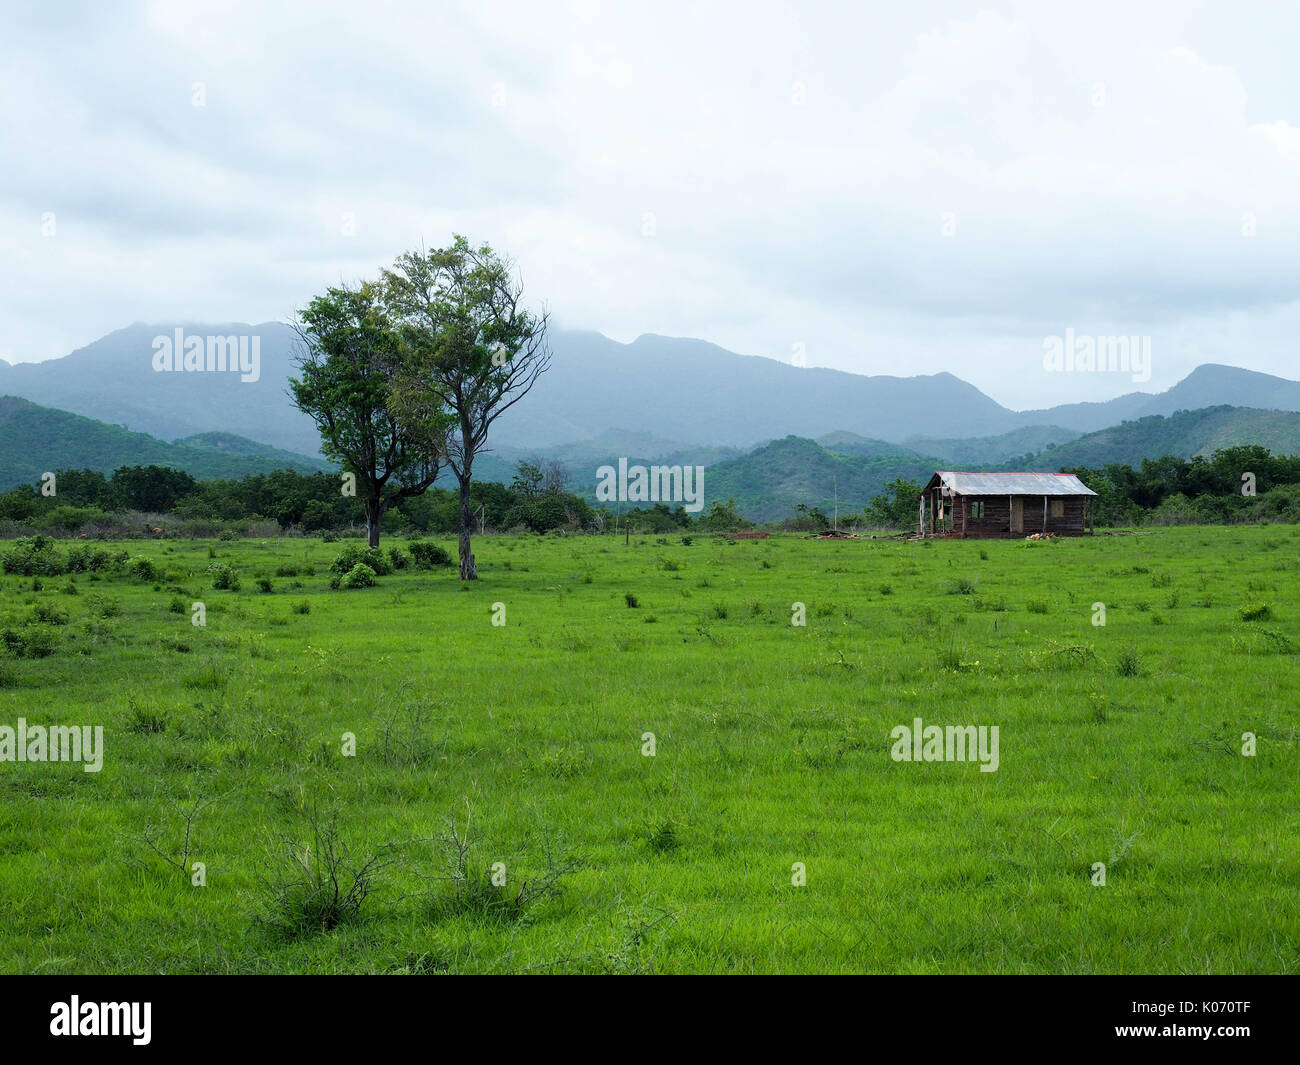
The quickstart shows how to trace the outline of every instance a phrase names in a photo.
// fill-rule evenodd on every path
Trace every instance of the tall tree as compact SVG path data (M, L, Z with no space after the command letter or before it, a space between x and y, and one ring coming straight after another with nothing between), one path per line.
M423 409L446 407L452 421L446 435L446 461L459 481L459 563L461 580L476 580L477 569L471 546L473 515L470 498L474 459L484 448L492 422L526 395L551 362L546 341L548 314L530 312L522 306L522 284L512 275L512 264L486 244L474 248L458 234L449 248L403 254L383 276L388 299L411 357L394 388L393 406L404 419Z
M382 514L396 500L421 494L434 482L441 467L446 416L437 406L408 402L402 420L394 414L389 402L392 385L401 372L405 351L383 305L381 285L366 282L356 288L336 287L313 299L294 324L300 343L298 358L300 376L290 381L292 395L298 407L314 419L322 437L322 452L355 476L357 496L362 500L370 547L378 547Z

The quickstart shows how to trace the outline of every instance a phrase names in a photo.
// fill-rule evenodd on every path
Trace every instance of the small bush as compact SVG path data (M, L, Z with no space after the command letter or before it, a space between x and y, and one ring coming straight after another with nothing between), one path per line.
M1048 613L1049 608L1047 602L1042 600L1030 600L1026 605L1026 609L1031 613L1044 615Z
M271 594L274 590L271 578L261 577L256 580L259 591L264 594Z
M356 544L349 544L330 565L331 571L343 575L350 574L359 565L364 565L375 575L387 575L392 573L393 567L387 556L378 548L363 547Z
M10 654L16 657L33 658L43 658L53 654L59 642L58 633L52 628L37 624L27 623L16 630L9 628L0 631L0 645Z
M410 555L398 547L389 548L388 554L393 571L407 569L410 564Z
M511 923L526 917L543 904L562 897L565 879L585 866L581 857L566 857L548 849L544 866L518 878L517 888L513 877L504 883L494 883L492 864L476 855L477 847L470 837L467 823L465 833L461 834L453 823L440 840L442 867L434 876L425 877L437 885L425 899L425 910L430 919L439 921L462 916L489 923Z
M105 619L120 616L122 612L122 607L119 601L96 593L92 593L86 597L86 604L92 615L96 617Z
M213 589L237 591L242 586L238 574L229 563L220 562L208 567L208 572L211 576Z
M160 573L155 563L150 559L143 557L137 557L130 560L127 567L128 574L133 580L146 583L152 583L160 580Z
M411 556L417 568L426 569L452 565L451 556L442 548L436 544L419 541L413 541L408 545Z
M353 568L340 578L338 587L342 589L354 589L374 586L377 582L377 575L375 570L365 563L358 563Z
M110 568L112 564L112 556L107 550L100 548L93 548L85 544L78 544L69 548L67 558L67 569L69 573L88 572L101 572Z
M1238 609L1238 614L1243 621L1258 621L1271 619L1273 614L1269 605L1262 602L1244 605Z
M1133 651L1127 649L1121 652L1116 665L1116 671L1119 676L1126 677L1133 677L1141 675L1141 665L1139 656Z
M4 573L26 576L58 576L67 572L67 557L58 551L54 541L46 536L38 536L18 539L11 550L5 553L0 563Z
M258 917L258 924L280 938L292 940L306 935L330 931L359 917L364 903L376 888L395 857L392 848L382 848L362 860L354 859L338 832L336 819L324 820L313 818L311 836L306 842L284 840L281 861L265 884L269 897L265 912Z
M293 604L292 609L293 614L306 615L311 612L311 604L304 600Z
M639 608L640 604L638 598L632 593L625 593L625 601L628 608Z
M59 609L51 604L39 603L32 609L30 621L35 624L41 624L63 626L69 623L70 618L68 613Z

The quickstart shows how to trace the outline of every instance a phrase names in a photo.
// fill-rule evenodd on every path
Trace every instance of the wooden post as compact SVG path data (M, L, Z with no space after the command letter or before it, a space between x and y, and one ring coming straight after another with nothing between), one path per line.
M1048 496L1044 494L1043 513L1042 534L1045 536L1047 532L1048 512Z

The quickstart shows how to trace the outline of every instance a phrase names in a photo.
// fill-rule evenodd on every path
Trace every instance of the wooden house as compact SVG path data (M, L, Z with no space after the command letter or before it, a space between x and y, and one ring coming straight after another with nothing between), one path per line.
M920 494L919 531L922 536L990 537L1021 537L1033 534L1080 535L1091 533L1094 516L1092 500L1097 496L1074 475L1055 473L975 473L942 471L936 472Z

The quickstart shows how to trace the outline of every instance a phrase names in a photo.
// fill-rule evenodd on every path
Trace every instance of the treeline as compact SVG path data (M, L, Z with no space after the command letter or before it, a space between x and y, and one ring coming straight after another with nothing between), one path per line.
M1094 513L1097 526L1129 526L1145 524L1229 524L1267 521L1300 522L1300 456L1273 455L1265 446L1247 445L1216 450L1212 455L1184 459L1173 456L1144 460L1137 469L1125 464L1109 464L1099 468L1075 467L1061 472L1072 473L1097 494ZM860 517L867 525L906 529L916 526L918 498L922 485L902 478L889 482L886 493L875 497ZM822 524L826 515L809 511Z
M199 535L271 521L283 529L307 532L338 531L366 524L363 499L342 493L340 476L279 471L240 478L199 481L185 473L165 467L121 467L110 476L91 470L55 470L52 495L41 495L40 486L18 488L0 495L0 520L29 530L68 534L83 530L110 535L139 532L146 515L179 523ZM526 477L509 486L488 482L474 482L470 500L479 526L496 530L523 529L537 531L597 529L600 520L583 498L544 486ZM386 511L382 519L385 532L455 533L459 531L459 492L434 487L422 495L399 500Z
M110 475L90 470L57 470L52 482L19 487L0 495L0 524L11 536L39 532L59 535L113 536L151 534L155 521L165 521L167 533L199 536L246 532L253 526L272 522L281 532L336 533L366 525L363 500L343 494L338 474L279 471L236 479L198 480L186 473L162 466L121 467ZM618 514L605 508L592 508L584 498L562 490L563 477L546 477L538 464L520 462L512 483L474 482L469 498L478 528L491 531L572 532L612 531L628 522L637 533L698 529L724 531L748 526L732 502L714 504L700 516L661 504ZM384 533L456 534L460 528L460 491L432 487L423 494L395 501L381 518Z
M169 534L203 536L247 532L255 526L271 532L337 533L367 524L362 500L342 493L338 474L279 471L236 479L199 480L181 471L159 466L121 467L110 476L91 470L56 470L53 482L16 488L0 495L0 534L23 535L35 532L111 536L151 534L154 520L166 520ZM1210 457L1150 459L1135 468L1122 464L1069 469L1096 493L1096 522L1099 526L1300 521L1300 456L1275 456L1262 446L1242 446L1218 450ZM592 507L583 497L563 491L564 476L546 476L538 463L520 462L510 485L475 481L469 498L477 528L498 532L610 532L630 526L635 533L720 532L752 528L733 500L715 501L697 515L664 503L618 511ZM382 515L384 533L454 534L460 530L460 492L434 486L421 495L396 500ZM859 512L841 510L838 528L912 528L921 485L899 477ZM794 531L819 531L833 526L833 519L818 508L800 505L780 527Z
M1172 456L1144 460L1137 469L1125 464L1109 464L1098 468L1074 467L1065 471L1076 474L1084 484L1098 493L1096 517L1098 525L1177 524L1220 524L1300 520L1300 456L1273 455L1265 446L1247 445L1216 450L1210 457L1196 456L1188 460Z

